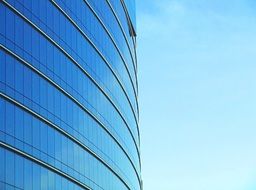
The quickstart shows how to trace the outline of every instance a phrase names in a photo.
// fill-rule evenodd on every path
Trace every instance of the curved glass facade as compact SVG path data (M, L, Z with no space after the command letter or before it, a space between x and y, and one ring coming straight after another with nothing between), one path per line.
M0 0L0 150L0 189L26 190L33 189L58 189L76 190L80 189L123 190L141 190L140 140L138 123L139 115L137 98L138 94L137 75L135 6L135 0Z

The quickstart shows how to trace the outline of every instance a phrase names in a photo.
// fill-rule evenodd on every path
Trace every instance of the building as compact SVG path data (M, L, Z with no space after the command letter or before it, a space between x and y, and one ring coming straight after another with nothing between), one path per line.
M137 98L138 94L137 79L135 5L135 0L11 0L0 0L0 189L17 190L43 189L58 190L100 189L109 190L141 190L141 179L140 144L138 122L139 116Z

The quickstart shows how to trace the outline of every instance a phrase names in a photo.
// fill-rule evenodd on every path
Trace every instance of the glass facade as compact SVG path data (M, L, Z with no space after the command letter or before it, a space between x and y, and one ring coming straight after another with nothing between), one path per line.
M0 189L17 190L43 189L58 190L98 189L105 190L142 190L141 183L140 141L138 124L139 112L137 99L138 93L137 76L135 0L0 0Z

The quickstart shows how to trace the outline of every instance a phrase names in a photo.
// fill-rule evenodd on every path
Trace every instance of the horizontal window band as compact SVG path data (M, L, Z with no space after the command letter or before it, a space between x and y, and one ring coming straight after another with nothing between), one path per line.
M136 118L135 113L133 107L131 103L128 95L124 87L124 86L117 76L117 75L114 70L108 62L104 56L98 49L96 46L89 38L80 28L72 19L55 1L51 0L51 1L59 10L75 27L81 34L93 47L98 53L103 60L107 65L120 85L126 95L127 98L133 113L134 113L134 119L135 117L137 132L138 130L138 125L137 116ZM135 92L135 101L137 101L137 96ZM132 81L131 82L133 86L133 90L135 88ZM138 131L138 135L139 137L139 133Z
M1 92L0 91L0 96L2 97L9 102L21 108L32 115L39 119L43 122L45 123L62 134L75 143L83 149L89 153L96 159L100 162L114 174L128 189L130 189L128 185L120 175L115 172L113 168L106 163L103 159L99 157L96 153L86 146L81 142L74 137L58 126L54 124L50 121L39 114L28 108L27 107Z
M120 20L117 15L116 12L113 7L109 0L106 0L106 1L112 12L114 16L118 23L119 27L120 27L122 32L127 44L128 44L129 50L131 55L132 55L131 50L132 48L130 46L130 42L129 44L127 36L124 30ZM137 68L135 64L133 65L135 72L136 74L137 72Z
M129 75L130 79L131 80L132 80L131 78L131 74L128 67L125 59L121 52L121 51L118 46L113 37L105 25L96 12L93 8L88 2L87 0L83 0L87 5L93 13L97 19L101 24L104 29L110 38L112 42L117 50L124 63L126 69ZM136 121L138 124L138 119L136 115L134 110L132 110L134 116L137 121ZM136 86L137 88L137 82L136 71L134 69L135 76L135 80ZM56 3L57 4L54 0L51 0L51 1ZM134 62L133 58L132 59ZM137 98L138 94L136 97Z
M133 44L135 50L136 48L136 32L134 28L134 26L131 19L128 8L124 0L120 0L122 6L125 14L126 15L126 19L127 21L130 34L131 38L132 36L132 40ZM135 53L136 55L136 50Z
M107 128L104 124L99 121L96 116L92 113L79 102L71 95L68 93L57 84L45 75L42 72L35 68L30 64L8 49L0 44L0 49L2 49L6 52L11 55L16 59L23 63L26 66L43 78L49 82L49 83L55 87L75 103L98 123L103 129L115 142L118 146L123 152L128 159L132 166L136 174L138 179L140 179L138 172L134 164L129 155L126 151L121 144ZM35 112L27 108L30 112ZM50 120L49 122L51 123ZM1 96L1 92L0 94ZM53 123L52 125L54 125ZM23 108L23 105L22 106Z
M82 183L69 175L54 167L32 156L20 150L1 141L0 140L0 145L1 147L17 154L33 162L38 164L49 170L50 170L55 173L67 179L67 180L72 182L76 184L86 190L92 190L91 188L83 183Z
M127 62L124 57L124 56L121 52L121 51L118 46L112 35L109 31L108 29L102 20L94 9L87 0L83 0L93 13L104 29L110 38L111 40L118 52L123 61L127 71L129 74L131 78L131 74L132 75L130 72L126 62ZM133 71L135 75L135 80L138 79L136 77L136 71L133 67ZM134 60L132 54L131 56L132 64L134 64ZM56 0L52 0L50 1L54 1ZM129 48L128 44L127 47ZM135 81L136 83L137 85L137 82Z
M126 40L126 43L129 44L128 39L126 35L120 20L117 15L112 5L109 0L106 0L107 3L115 17L115 18L117 21ZM135 65L134 67L135 71L136 70L136 77L137 77L137 57L136 59L136 69L135 68ZM139 108L138 101L136 101L136 103L138 114L139 112ZM138 87L138 80L136 80L137 84L137 89ZM139 134L141 133L139 132L138 132ZM128 46L130 47L130 45ZM130 50L130 48L128 49ZM135 47L134 48L135 50ZM136 54L136 51L135 52Z
M91 77L87 71L79 64L74 60L74 58L69 55L64 49L53 40L45 33L33 23L17 10L4 0L1 1L6 5L18 15L31 25L34 28L38 31L47 39L61 51L84 73L99 89L107 98L112 104L115 108L116 107L112 100L111 99L108 95L99 85L95 80L95 79ZM136 142L135 138L132 133L131 130L128 126L128 124L125 126L128 128L129 132L131 135L136 146L136 147L138 154L139 155L140 155L140 150L139 151L138 145ZM129 98L127 95L127 99L129 100ZM120 112L118 109L116 110ZM139 160L140 158L140 156L139 156ZM138 129L138 126L137 127Z

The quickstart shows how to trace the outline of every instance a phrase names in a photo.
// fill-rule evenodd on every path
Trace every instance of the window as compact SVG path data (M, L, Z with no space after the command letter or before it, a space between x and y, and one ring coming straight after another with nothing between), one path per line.
M6 151L5 158L5 179L6 183L10 184L14 184L14 176L15 178L14 174L15 170L14 169L15 164L14 166L14 154L8 151Z

